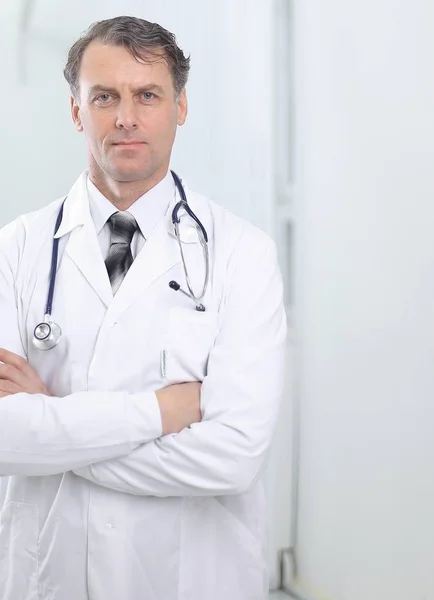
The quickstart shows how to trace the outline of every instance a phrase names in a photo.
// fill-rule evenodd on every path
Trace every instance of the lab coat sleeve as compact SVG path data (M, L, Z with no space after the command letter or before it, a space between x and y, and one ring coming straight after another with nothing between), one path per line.
M286 351L286 317L283 304L281 275L278 267L274 242L267 238L265 243L245 244L231 261L226 289L223 323L209 358L207 375L202 384L201 396L202 422L195 424L176 435L169 435L143 445L121 458L97 463L75 471L79 475L102 486L131 494L165 497L172 496L216 496L242 493L251 487L262 473L274 430L283 391Z
M94 462L126 455L142 444L161 436L162 430L161 415L157 399L153 392L130 395L119 392L78 392L62 398L33 394L20 393L0 398L0 476L15 475L35 476L62 473ZM24 347L19 333L17 299L14 280L20 261L20 249L24 244L16 234L16 222L0 230L0 346L26 358Z
M126 455L142 444L159 437L162 433L161 416L155 393L130 394L115 392L79 392L63 397L48 397L41 394L19 393L0 399L0 476L13 475L36 476L58 474L96 462Z

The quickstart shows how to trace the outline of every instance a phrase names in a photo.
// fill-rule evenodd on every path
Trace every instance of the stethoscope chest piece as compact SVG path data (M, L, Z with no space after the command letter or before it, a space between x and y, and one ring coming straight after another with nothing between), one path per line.
M46 321L40 323L35 327L32 341L35 348L39 350L49 350L55 347L59 342L62 334L60 326L54 322L47 319Z

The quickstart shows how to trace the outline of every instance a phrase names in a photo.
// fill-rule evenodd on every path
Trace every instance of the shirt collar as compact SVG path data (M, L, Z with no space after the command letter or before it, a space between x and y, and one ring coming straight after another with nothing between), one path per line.
M169 170L166 175L160 182L139 198L132 204L128 210L135 218L142 234L147 239L158 222L165 214L175 195L175 183ZM94 224L98 235L110 216L118 210L98 189L93 183L88 175L87 180L87 188L90 211Z
M89 224L92 228L96 227L91 214L88 187L88 173L86 169L74 183L67 196L64 203L63 216L60 226L54 237L59 238L69 233L77 227ZM167 178L173 190L168 196L165 219L165 225L168 233L174 237L174 230L172 220L172 210L180 198L170 173L167 174L171 176L166 178L141 198L151 197L151 192L161 185ZM207 204L202 197L194 195L189 189L188 185L184 184L189 205L202 221L208 232L212 231L212 223L210 218L202 215ZM191 220L186 219L186 223L181 229L181 241L185 243L199 243L197 232ZM111 206L107 218L116 211L115 207L101 194L103 200ZM105 225L103 221L98 231ZM145 223L145 231L147 231Z

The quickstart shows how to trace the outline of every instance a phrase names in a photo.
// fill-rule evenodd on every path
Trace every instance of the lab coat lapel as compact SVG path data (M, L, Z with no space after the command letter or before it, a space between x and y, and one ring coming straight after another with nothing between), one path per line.
M72 231L71 236L66 247L65 252L78 268L87 281L103 302L108 307L113 300L113 295L106 267L104 262L93 222L86 222L83 226Z
M87 171L79 178L70 191L64 205L64 213L61 225L55 237L61 237L66 234L70 234L65 250L65 255L73 261L84 277L106 306L112 301L113 295L108 275L101 252L94 224L90 213L86 182L87 178Z

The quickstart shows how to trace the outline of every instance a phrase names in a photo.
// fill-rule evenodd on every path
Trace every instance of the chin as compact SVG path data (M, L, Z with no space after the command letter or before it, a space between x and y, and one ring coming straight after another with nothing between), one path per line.
M130 182L143 180L148 178L152 173L148 169L140 168L120 168L111 168L110 176L116 181L121 182Z

